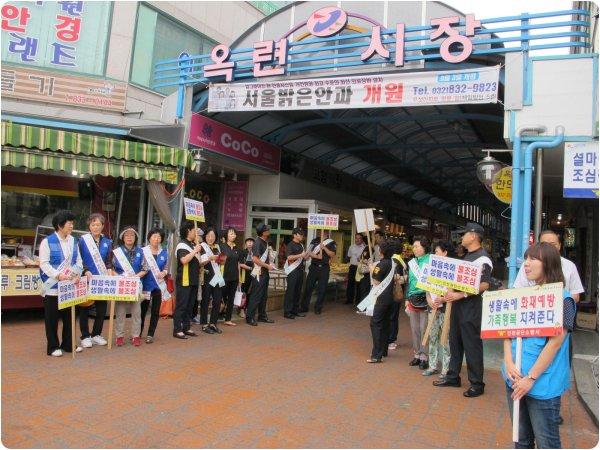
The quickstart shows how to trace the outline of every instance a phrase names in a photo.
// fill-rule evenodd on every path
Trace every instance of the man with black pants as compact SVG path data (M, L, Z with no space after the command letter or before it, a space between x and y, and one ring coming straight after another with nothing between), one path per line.
M434 386L443 387L448 386L461 387L460 373L464 354L466 357L468 376L471 386L463 395L467 397L476 397L483 394L485 384L483 380L484 369L483 352L483 346L480 334L481 330L482 302L481 294L487 290L491 279L492 263L488 253L481 245L483 239L484 229L476 223L468 223L462 239L462 246L466 248L467 252L462 259L482 266L482 271L478 295L471 295L461 292L450 291L440 300L444 302L453 301L454 305L451 315L451 321L449 337L451 358L448 371L444 379L432 382Z
M325 239L322 246L319 238L315 238L311 243L311 250L310 254L311 262L306 282L305 291L300 312L308 312L311 298L315 286L318 282L317 295L317 299L315 305L315 314L321 314L328 282L330 269L329 265L331 258L335 257L336 245L332 239Z
M269 270L274 270L276 267L268 261L268 239L270 235L270 226L260 222L256 229L258 237L255 242L252 249L254 268L252 272L252 277L249 302L246 314L246 321L249 325L256 326L257 322L254 318L255 313L258 308L258 322L274 323L274 321L268 318L266 311L269 279Z
M358 233L355 236L355 244L350 246L346 255L350 258L350 262L346 292L346 304L352 304L356 305L361 299L358 299L358 285L356 282L356 274L359 260L362 253L365 248L364 240L362 234Z
M293 230L293 240L287 245L286 252L286 262L284 269L287 275L287 283L284 304L284 317L288 319L295 319L296 316L303 317L306 315L299 312L300 297L302 288L304 271L304 260L306 253L304 247L301 243L304 237L304 231L298 227Z

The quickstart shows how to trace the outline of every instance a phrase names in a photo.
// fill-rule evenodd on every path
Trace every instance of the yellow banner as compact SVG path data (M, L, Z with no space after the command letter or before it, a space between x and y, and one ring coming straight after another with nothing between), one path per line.
M430 276L427 279L428 282L433 283L451 288L455 290L464 292L472 294L478 294L478 290L469 286L459 283L439 278Z
M22 268L8 269L2 269L1 280L1 292L3 296L31 296L42 295L42 291L43 283L40 278L39 273L39 269L35 268Z

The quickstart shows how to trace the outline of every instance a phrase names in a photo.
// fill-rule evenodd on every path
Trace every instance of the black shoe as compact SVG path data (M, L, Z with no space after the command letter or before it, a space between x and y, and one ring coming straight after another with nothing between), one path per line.
M306 314L299 312L295 312L291 314L295 315L293 316L300 317L306 317Z
M274 323L275 321L271 319L270 319L267 317L263 318L259 318L258 321L259 322L270 323Z
M187 336L197 336L199 335L195 332L191 330L186 330L188 331L184 331L184 334Z
M409 366L416 366L420 364L421 363L420 359L416 358L414 358L409 362Z
M246 322L247 324L252 326L256 326L258 325L256 321L254 320L246 320Z
M445 378L441 380L438 380L432 382L433 386L440 387L461 387L461 381L459 377L457 380L449 380Z
M176 338L186 340L184 339L188 339L188 337L182 332L178 333L173 333L173 337Z
M211 324L209 327L214 333L221 334L222 332L222 330L218 328L215 324Z
M322 311L321 309L315 309L315 311L314 311L316 315L320 315Z
M203 326L202 328L202 332L209 334L214 334L213 328L212 330L209 326Z
M296 316L294 314L290 313L285 313L284 316L284 318L289 319L295 319Z
M429 367L428 362L429 361L421 360L419 364L419 369L424 370L425 370Z
M484 391L484 389L482 388L478 388L470 387L470 388L462 394L466 397L472 398L470 397L477 397L483 395Z
M303 308L299 310L299 313L305 313L309 312L309 310L305 308Z

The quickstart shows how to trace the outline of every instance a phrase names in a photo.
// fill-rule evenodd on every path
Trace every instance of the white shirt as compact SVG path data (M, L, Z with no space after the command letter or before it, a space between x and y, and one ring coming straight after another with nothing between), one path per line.
M366 247L364 243L360 245L358 245L354 244L350 246L348 250L347 255L350 259L350 264L353 265L358 265L359 260L362 253L365 248Z
M578 271L574 263L566 258L561 257L561 263L564 279L565 277L565 289L571 293L569 294L579 294L585 292L579 276ZM524 268L524 264L522 264L513 285L513 288L527 287L535 285L535 281L527 280Z
M49 261L50 257L50 250L47 238L45 238L41 243L39 249L39 253L40 269L50 278L57 279L59 273L56 269L52 267ZM72 257L72 253L74 246L74 237L70 235L65 239L63 239L57 234L62 251L66 259L70 261ZM43 294L55 296L58 295L57 289L50 289ZM79 251L76 262L77 267L82 267L82 260Z

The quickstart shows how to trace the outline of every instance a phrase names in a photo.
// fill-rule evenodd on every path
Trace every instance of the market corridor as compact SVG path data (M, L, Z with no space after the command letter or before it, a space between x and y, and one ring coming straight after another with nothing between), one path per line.
M162 448L219 447L357 447L512 448L505 394L498 370L486 370L486 395L473 399L463 398L461 389L431 387L431 378L422 377L419 370L410 366L410 333L406 315L401 315L399 346L383 364L367 365L371 342L367 317L356 315L348 305L327 303L322 315L285 321L279 312L271 315L277 322L272 325L225 327L223 335L204 335L184 342L171 338L171 320L160 320L155 343L150 345L87 349L76 357L51 358L44 355L44 329L42 320L2 321L2 443L9 448L38 447L84 448L89 447ZM561 435L563 447L590 448L598 442L598 432L572 389L563 399Z

